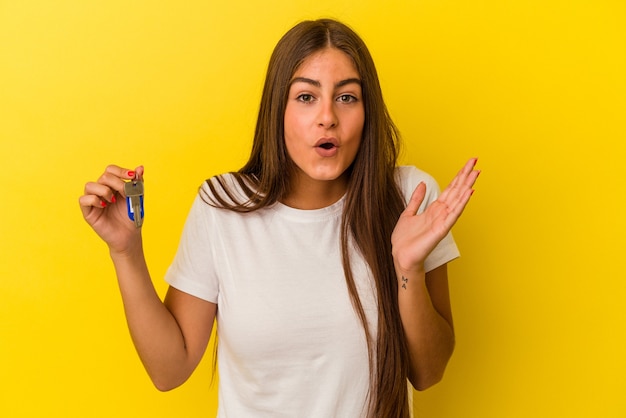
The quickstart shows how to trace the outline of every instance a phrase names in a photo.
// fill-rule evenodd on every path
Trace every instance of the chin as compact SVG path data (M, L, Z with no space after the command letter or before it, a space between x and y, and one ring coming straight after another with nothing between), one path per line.
M347 172L343 171L339 172L332 172L318 173L314 175L309 176L312 180L329 182L344 181L347 176Z

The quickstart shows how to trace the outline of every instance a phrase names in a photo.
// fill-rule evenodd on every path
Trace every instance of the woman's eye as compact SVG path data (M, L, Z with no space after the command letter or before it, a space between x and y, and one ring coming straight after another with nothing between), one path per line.
M313 96L310 94L301 94L296 98L300 101L306 103L313 101Z
M337 100L342 103L351 103L357 101L357 99L355 96L347 94L345 94L340 96L339 96Z

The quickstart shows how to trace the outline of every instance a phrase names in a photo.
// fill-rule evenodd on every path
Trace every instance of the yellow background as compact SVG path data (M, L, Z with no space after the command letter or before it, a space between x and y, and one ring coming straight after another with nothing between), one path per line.
M337 0L253 2L163 1L1 0L0 15L0 417L211 417L216 409L216 387L210 385L211 359L207 355L188 383L165 395L154 390L131 345L107 249L83 222L77 202L86 181L96 179L107 163L146 166L145 252L160 295L165 293L162 277L174 253L185 216L199 184L210 175L239 168L247 158L267 60L278 38L300 19L333 16L350 24L365 38L378 65L387 103L407 143L401 160L428 170L444 185L467 158L477 155L482 173L473 201L454 231L464 257L449 266L458 345L442 384L416 396L416 411L420 417L626 417L625 224L626 4L617 0L499 0L345 1Z

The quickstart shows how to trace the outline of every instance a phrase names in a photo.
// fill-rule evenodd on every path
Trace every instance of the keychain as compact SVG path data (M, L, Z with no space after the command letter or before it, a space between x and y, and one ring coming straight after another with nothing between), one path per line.
M126 200L128 217L134 222L136 227L139 228L142 226L144 215L144 183L136 177L131 181L125 183L124 189L126 196Z

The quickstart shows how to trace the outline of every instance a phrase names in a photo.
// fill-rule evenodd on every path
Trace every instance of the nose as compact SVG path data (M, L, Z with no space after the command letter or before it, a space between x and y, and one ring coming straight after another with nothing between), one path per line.
M320 110L318 114L318 126L328 129L337 126L338 120L333 100L323 100L320 105Z

